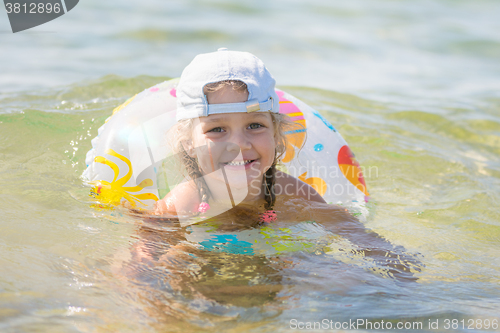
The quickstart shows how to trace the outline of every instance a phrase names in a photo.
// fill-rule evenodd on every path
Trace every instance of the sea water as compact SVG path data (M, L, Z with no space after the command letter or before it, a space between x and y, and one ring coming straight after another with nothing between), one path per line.
M352 329L352 321L362 320L359 330L370 328L366 323L404 327L422 331L492 330L500 318L500 161L500 40L499 3L493 0L471 1L304 1L107 1L85 0L62 18L27 31L12 35L5 15L0 26L0 332L48 331L53 332L219 331L285 332L303 327L321 330ZM90 207L89 191L80 180L90 142L113 108L149 86L178 75L197 53L212 51L220 47L249 51L262 58L282 88L320 111L346 139L363 168L371 198L366 227L418 259L423 266L414 272L417 282L402 282L373 270L362 260L344 260L338 254L344 244L333 237L330 244L317 243L314 251L302 250L254 255L209 250L201 261L185 259L181 248L178 257L168 255L169 224L157 228L167 239L141 237L143 220L120 211L100 211ZM165 266L152 266L131 252L140 242L165 254ZM323 242L330 237L320 226L310 232L320 233ZM178 271L191 278L179 281Z

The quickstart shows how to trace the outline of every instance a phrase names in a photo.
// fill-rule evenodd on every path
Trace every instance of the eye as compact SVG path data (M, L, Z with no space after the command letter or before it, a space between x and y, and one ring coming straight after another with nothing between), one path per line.
M223 131L224 130L220 127L216 127L206 132L212 132L219 133Z
M255 129L259 128L264 127L262 124L258 123L253 123L249 125L250 130L251 129Z

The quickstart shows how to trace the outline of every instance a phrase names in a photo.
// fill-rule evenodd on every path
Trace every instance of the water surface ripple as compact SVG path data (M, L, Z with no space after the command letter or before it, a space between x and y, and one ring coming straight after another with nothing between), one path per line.
M0 34L0 249L0 332L48 331L60 332L125 331L219 332L223 331L288 332L291 320L307 321L363 319L374 321L419 321L427 331L428 320L463 319L500 319L500 244L500 69L499 4L495 1L352 1L345 3L326 1L152 1L140 6L135 1L83 1L65 17L21 34ZM263 59L282 88L319 110L347 140L364 170L371 196L370 215L363 225L395 245L394 253L415 258L421 265L412 268L416 282L399 281L355 251L351 241L333 236L317 225L298 226L318 236L314 250L251 256L206 251L204 257L197 257L198 245L181 239L175 226L146 221L119 211L97 211L89 206L88 190L80 180L90 142L114 107L141 90L177 75L196 53L212 51L221 46L253 52ZM140 251L155 254L156 265ZM0 25L2 32L11 29L4 20ZM173 241L184 241L185 247L175 248Z

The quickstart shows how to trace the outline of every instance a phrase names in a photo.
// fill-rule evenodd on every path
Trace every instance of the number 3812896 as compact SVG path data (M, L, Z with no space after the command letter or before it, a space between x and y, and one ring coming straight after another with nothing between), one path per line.
M49 14L52 13L56 13L56 14L61 12L61 6L59 2L54 4L50 3L31 3L27 4L27 3L22 4L18 3L6 3L5 6L8 14L14 13L16 14L20 13L27 14L40 14L45 13Z

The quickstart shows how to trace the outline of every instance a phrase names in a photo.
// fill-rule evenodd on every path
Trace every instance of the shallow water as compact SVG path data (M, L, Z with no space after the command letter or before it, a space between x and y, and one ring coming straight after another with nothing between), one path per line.
M496 18L500 7L496 1L354 1L344 4L321 1L306 2L154 1L140 6L132 2L86 0L64 17L24 33L8 34L8 23L0 21L0 212L0 330L8 332L167 331L237 331L278 332L290 330L293 318L303 322L330 320L341 322L351 319L421 322L427 332L429 319L445 329L445 319L464 319L466 332L471 320L500 319L500 207L500 64L499 22ZM90 142L113 108L132 95L170 77L176 77L195 54L216 49L221 46L253 52L264 60L282 88L319 110L345 138L366 170L365 177L371 195L370 214L364 226L416 256L426 266L416 273L417 283L404 283L369 270L367 262L344 260L322 242L316 250L256 256L209 252L202 264L182 258L169 259L170 269L127 257L142 238L137 226L142 219L89 208L87 192L80 179ZM196 272L196 263L205 270L182 283L171 276L176 269ZM146 242L158 252L167 247L162 237ZM136 274L128 279L117 279L117 266ZM202 294L185 291L191 286ZM321 228L314 231L327 237Z

